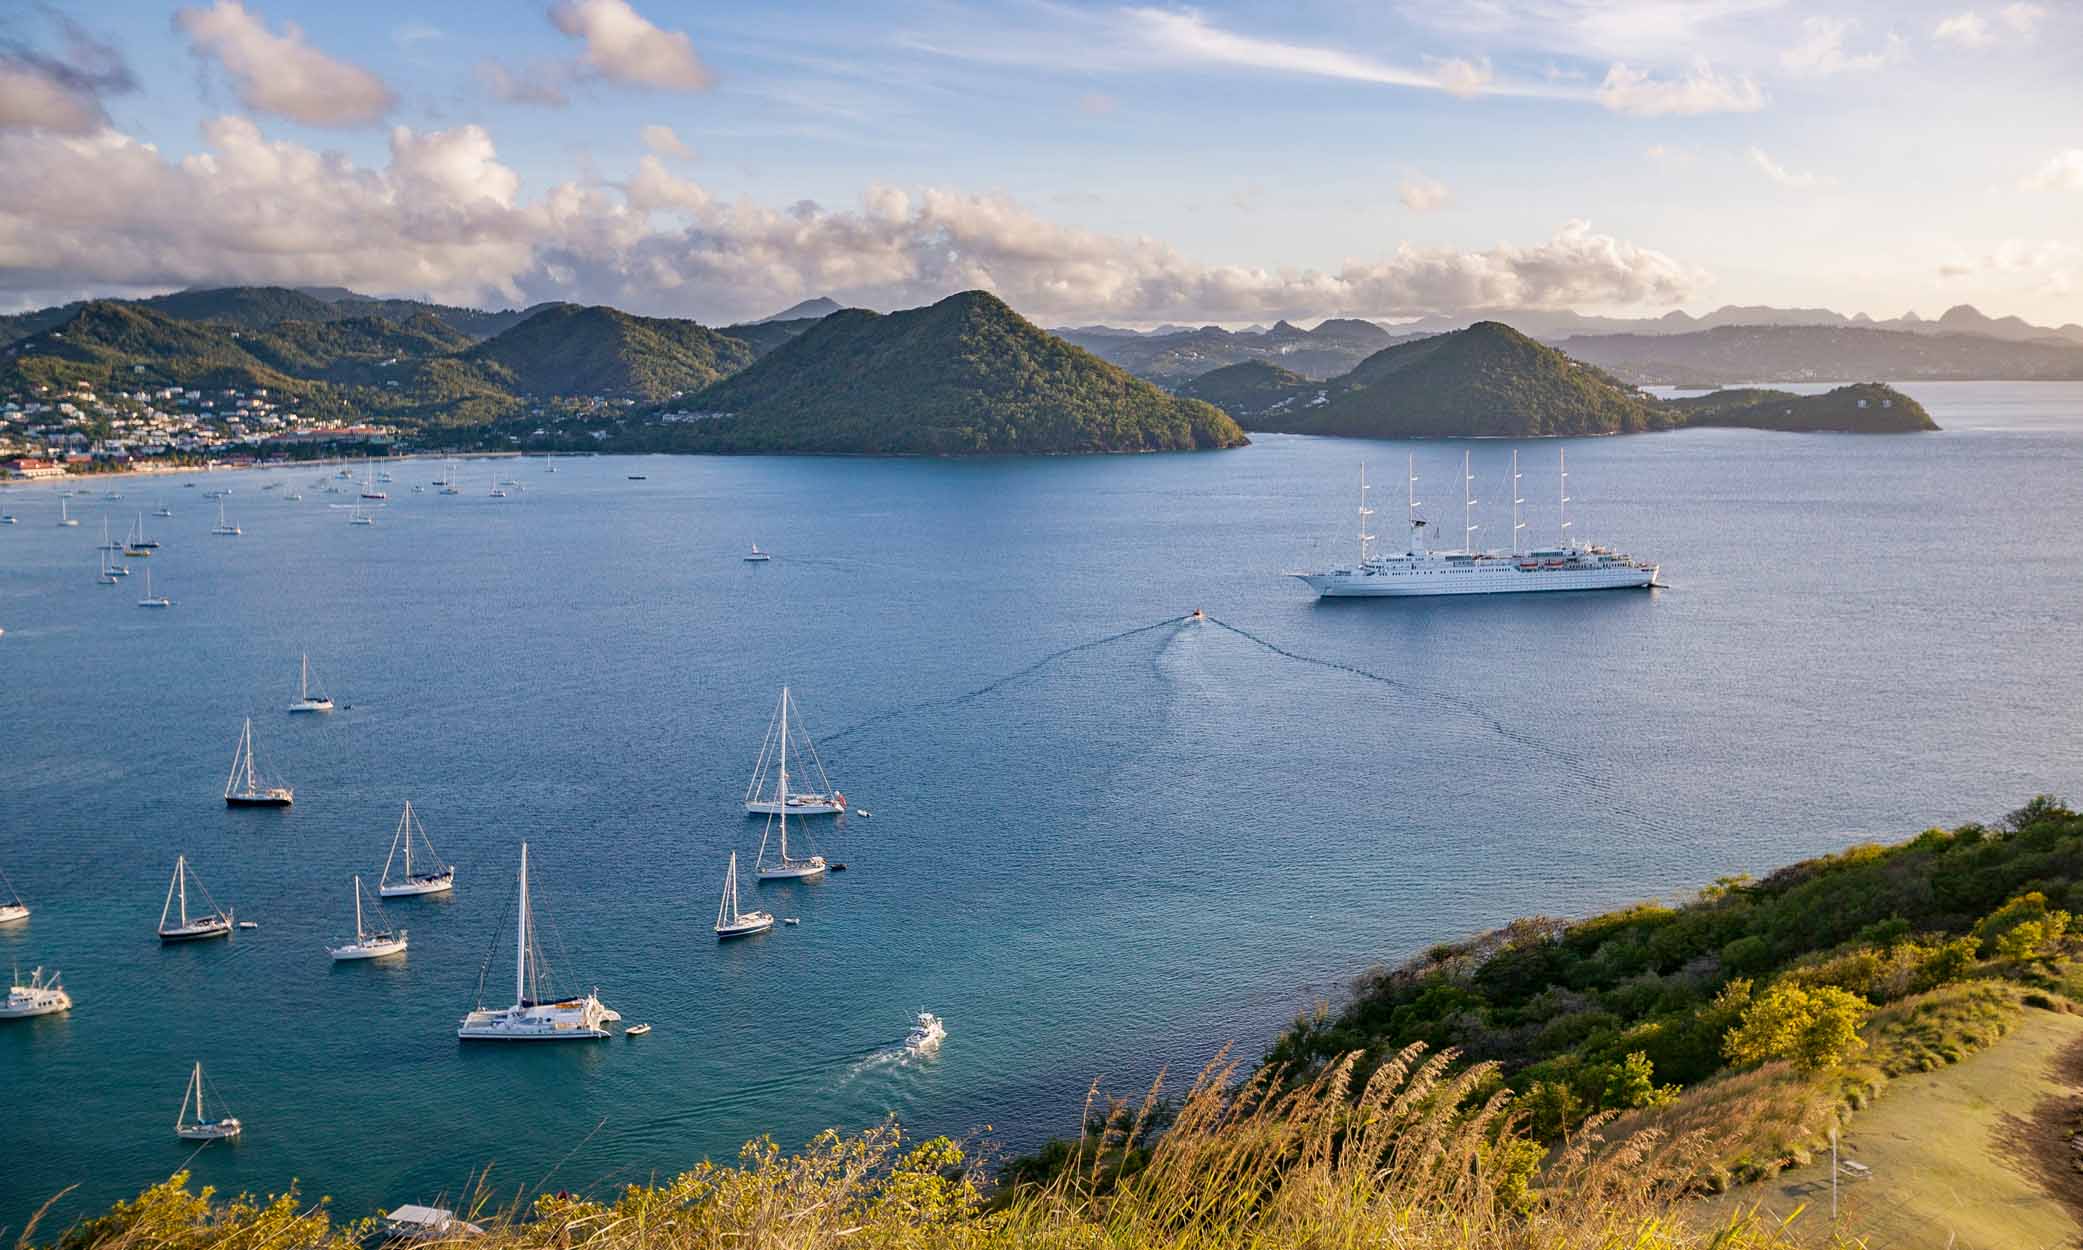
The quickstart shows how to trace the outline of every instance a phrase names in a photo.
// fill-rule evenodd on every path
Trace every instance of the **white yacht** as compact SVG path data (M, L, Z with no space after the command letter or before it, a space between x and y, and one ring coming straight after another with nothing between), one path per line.
M72 1000L60 982L60 975L55 971L47 975L39 967L34 969L27 983L22 983L17 970L7 997L0 1001L0 1019L20 1019L53 1014L71 1009Z
M205 914L192 915L189 908L188 890L192 875L186 867L185 855L180 855L177 860L157 931L162 944L228 937L234 929L232 912L218 908L198 878L194 883L211 910ZM178 913L174 909L178 899Z
M928 1011L921 1011L916 1014L914 1024L904 1042L905 1049L915 1055L937 1052L946 1035L944 1024L938 1016Z
M715 926L715 932L720 940L753 935L771 930L775 922L774 915L765 911L740 911L736 857L734 850L730 855L725 883Z
M235 1116L223 1115L216 1119L207 1119L204 1107L204 1078L201 1064L196 1062L178 1113L175 1128L176 1135L184 1140L199 1141L232 1140L241 1134L243 1125ZM191 1120L189 1113L192 1105L194 1114Z
M353 881L355 912L355 938L350 942L326 948L334 961L350 961L375 959L406 953L408 942L407 930L394 930L384 923L381 907L372 900L370 905L376 910L376 923L372 926L365 920L364 893L360 876L355 874Z
M225 518L222 496L218 496L219 510L218 524L211 530L212 534L223 536L238 536L243 532L238 526L228 524Z
M250 716L245 721L224 792L226 806L241 807L286 807L292 805L294 794L292 786L267 784L262 778L257 767L252 737L252 722Z
M422 896L451 892L454 884L454 866L441 862L408 800L404 804L391 849L379 881L379 896L386 898ZM402 851L402 875L394 880L391 875L392 866L400 857ZM415 864L415 847L424 847L425 852Z
M324 693L313 693L310 687L308 657L307 653L302 656L300 667L300 693L298 699L286 708L289 713L328 713L334 710L333 701Z
M744 801L747 815L770 815L784 811L799 817L836 814L846 810L847 800L831 784L799 715L791 728L792 695L788 687L783 687L776 711L770 722ZM793 754L799 759L807 756L815 775L816 789L800 792L792 790L787 783L789 755ZM771 792L766 787L770 771L778 773L778 780Z
M145 593L138 602L138 606L150 608L169 608L174 605L172 599L162 596L155 596L152 591L151 570L148 566L145 571Z
M483 973L479 984L478 1005L459 1021L457 1035L462 1040L525 1041L600 1040L611 1036L607 1026L622 1017L601 1003L594 991L581 996L557 996L549 989L551 981L537 945L529 897L528 843L522 842L518 880L515 983L515 1003L506 1007L483 1007Z
M1409 548L1403 553L1385 555L1374 553L1364 464L1361 473L1359 559L1354 565L1295 574L1322 597L1404 597L1613 589L1640 589L1656 586L1659 566L1604 547L1571 541L1569 534L1566 452L1560 462L1559 539L1555 546L1526 550L1519 541L1523 530L1516 451L1513 458L1513 547L1510 552L1478 549L1475 544L1473 477L1464 451L1464 543L1458 549L1430 550L1425 540L1429 522L1421 516L1415 494L1414 457L1409 475Z

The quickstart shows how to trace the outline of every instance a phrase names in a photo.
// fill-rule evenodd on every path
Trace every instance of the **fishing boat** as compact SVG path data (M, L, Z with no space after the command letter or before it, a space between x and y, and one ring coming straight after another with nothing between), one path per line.
M914 1024L904 1042L906 1050L914 1054L937 1052L946 1035L944 1023L931 1012L921 1011L916 1014Z
M379 895L384 898L407 897L447 893L453 889L455 867L442 862L436 854L408 799L404 804L391 849L379 881ZM402 853L402 875L394 880L391 876L391 869ZM415 864L415 846L425 848Z
M394 930L384 923L380 906L372 900L370 905L375 909L377 920L374 927L367 923L363 904L365 892L358 874L353 877L355 913L355 936L353 941L326 948L335 962L376 959L405 953L408 943L407 930Z
M241 529L237 526L228 524L225 517L221 494L218 499L219 507L218 525L211 530L212 534L223 536L236 536L242 533Z
M57 526L75 528L79 526L78 519L70 517L66 499L61 494L60 498L61 510L61 517Z
M30 917L30 909L21 897L4 872L0 870L0 886L6 889L6 901L0 901L0 926L12 925L24 922Z
M845 796L834 789L816 753L815 747L798 714L791 729L792 694L787 686L782 688L776 711L767 730L751 782L743 802L748 815L769 815L784 811L800 817L841 813L847 808ZM787 784L789 756L793 754L799 759L807 755L818 786L813 791L795 792ZM770 793L766 787L769 770L777 770L780 779Z
M195 886L211 909L207 913L190 915L188 892L193 875L186 866L185 855L180 855L177 860L157 931L161 942L166 944L228 937L234 928L233 913L219 909L199 879L194 879Z
M484 971L480 976L477 1005L459 1021L458 1036L461 1040L525 1041L599 1040L609 1037L608 1024L620 1021L620 1015L605 1006L591 990L583 996L557 996L539 950L530 903L528 871L528 843L522 842L517 879L515 1001L510 1007L483 1007Z
M245 721L233 764L225 786L224 797L227 806L287 807L293 803L293 789L288 786L264 784L257 768L252 740L252 722L250 716Z
M145 571L145 593L138 602L138 606L149 608L169 608L174 605L172 599L162 596L155 596L152 591L151 570L148 566Z
M7 997L0 1001L0 1019L15 1019L42 1016L69 1010L73 1002L60 982L60 975L55 971L47 975L38 966L26 983L21 982L17 968Z
M768 931L774 926L775 918L771 913L764 911L740 911L736 855L734 850L729 857L727 873L715 927L719 940L747 936Z
M756 543L752 543L749 553L742 557L743 562L761 563L771 561L771 556L759 548Z
M177 1116L175 1131L178 1138L194 1141L213 1141L236 1139L241 1133L244 1125L234 1116L226 1115L214 1120L207 1118L204 1106L204 1090L205 1080L201 1064L196 1062ZM191 1104L194 1112L193 1120L189 1118Z
M285 709L291 713L329 713L334 710L334 703L325 693L313 693L310 687L308 653L301 658L300 671L300 691L298 699Z

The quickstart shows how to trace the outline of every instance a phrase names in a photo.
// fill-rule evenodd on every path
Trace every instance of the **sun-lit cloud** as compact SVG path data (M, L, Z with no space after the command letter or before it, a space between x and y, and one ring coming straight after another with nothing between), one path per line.
M2034 172L2021 179L2019 188L2030 191L2083 191L2083 148L2070 148L2051 156Z
M214 282L329 284L490 304L565 298L725 322L820 292L866 307L911 306L966 288L990 289L1035 318L1255 319L1317 315L1412 316L1474 308L1669 305L1689 299L1709 281L1698 267L1570 220L1540 241L1472 249L1401 243L1385 255L1324 270L1198 263L1164 242L1060 226L1003 195L872 185L852 208L721 200L647 153L626 182L565 182L524 197L519 175L499 159L489 134L475 125L427 132L393 128L386 161L371 166L267 136L249 119L225 116L205 126L202 153L176 160L114 129L79 137L27 130L0 132L0 164L41 173L39 178L0 180L0 290L158 289Z
M1995 40L1988 22L1978 11L1969 11L1943 18L1933 29L1933 38L1965 47L1977 48L1989 45Z
M1558 95L1566 93L1549 85L1499 82L1487 61L1462 58L1435 58L1418 65L1397 64L1338 48L1269 39L1218 27L1194 10L1132 8L1124 11L1130 34L1154 52L1172 60L1443 92L1466 97L1483 94Z
M692 92L708 90L714 83L714 76L697 55L689 36L685 32L663 30L636 12L626 0L558 0L550 9L551 21L561 33L584 42L580 59L589 71L607 79L669 91Z
M0 127L33 127L69 133L85 133L107 122L102 96L135 90L136 79L121 54L77 23L53 11L48 14L58 26L65 47L61 53L42 53L17 38L0 37Z
M1660 79L1620 62L1610 68L1596 95L1601 103L1614 111L1642 116L1691 115L1725 112L1754 112L1765 107L1764 92L1748 76L1723 73L1702 57L1680 78Z
M1875 70L1898 58L1905 49L1901 37L1892 33L1877 47L1861 53L1847 50L1847 38L1860 26L1856 19L1810 15L1802 20L1799 40L1781 53L1780 64L1789 74L1822 77L1844 72L1859 72Z
M694 160L695 153L677 134L672 127L661 124L648 124L641 129L641 139L651 152L661 157L683 160Z
M2021 3L2007 4L1998 14L2000 20L2012 30L2024 35L2029 35L2035 32L2040 22L2048 16L2050 11L2040 3Z
M1412 212L1427 213L1445 206L1451 199L1449 188L1438 180L1419 173L1414 173L1400 184L1398 193L1401 203Z
M1805 189L1815 187L1819 180L1816 174L1808 172L1795 172L1786 168L1759 147L1753 146L1747 149L1746 156L1750 164L1761 172L1771 181L1783 187L1794 189Z
M250 108L315 126L351 126L369 123L383 116L395 105L395 96L381 78L365 69L337 59L311 46L295 23L284 23L279 34L269 30L264 20L237 0L217 0L209 7L182 8L174 14L174 27L187 36L196 55L223 65L242 101Z

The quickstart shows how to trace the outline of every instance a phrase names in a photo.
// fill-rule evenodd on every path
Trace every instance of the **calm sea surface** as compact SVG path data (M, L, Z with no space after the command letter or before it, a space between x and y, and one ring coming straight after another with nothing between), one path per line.
M677 1171L768 1131L784 1144L881 1119L1019 1146L1072 1126L1090 1080L1121 1090L1202 1064L1226 1041L1255 1056L1286 1020L1369 965L1530 912L1576 914L1936 823L1994 816L2037 791L2083 792L2083 384L1912 384L1946 432L1898 438L1699 431L1568 443L1576 533L1661 559L1667 591L1322 604L1281 572L1351 555L1358 462L1370 461L1384 540L1401 542L1406 452L1443 528L1458 526L1460 443L1390 444L1274 436L1228 454L969 461L669 458L505 462L526 490L494 500L485 464L467 467L464 496L412 495L440 466L404 464L376 527L351 527L310 471L214 474L243 537L213 537L214 509L184 477L108 479L123 500L72 499L81 529L58 529L54 487L0 490L0 670L0 864L36 910L0 937L0 964L58 966L78 1005L68 1016L0 1025L0 1104L10 1108L0 1226L74 1182L60 1222L167 1175L191 1156L170 1132L189 1063L199 1058L247 1136L191 1160L218 1187L331 1193L344 1213L459 1192L487 1164L494 1188L590 1188ZM791 683L837 783L873 817L813 826L816 846L852 869L818 884L747 888L799 926L719 949L710 931L727 852L750 858L761 828L738 807L777 688ZM524 837L556 970L655 1032L588 1046L461 1047L453 1036L506 915ZM453 899L389 906L412 940L403 961L334 967L322 947L352 926L349 874L378 872L404 798L459 873ZM255 930L206 946L160 949L152 934L176 852ZM226 811L219 796L242 718L251 714L263 761L298 790L290 811ZM92 575L103 514L118 531L164 501L160 551L113 590ZM1508 443L1472 443L1486 544L1509 541ZM1555 443L1521 445L1530 534L1552 536ZM286 716L303 650L343 710L323 719ZM936 1060L894 1050L919 1008L949 1022ZM147 562L171 612L135 608ZM507 953L491 965L487 998L510 997Z

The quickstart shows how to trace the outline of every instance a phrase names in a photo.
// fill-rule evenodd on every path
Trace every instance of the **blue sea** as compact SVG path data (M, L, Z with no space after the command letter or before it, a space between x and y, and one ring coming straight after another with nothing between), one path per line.
M2083 794L2083 384L1909 384L1946 431L1915 437L1804 436L1714 429L1567 443L1575 534L1661 560L1668 589L1634 593L1321 604L1283 573L1353 554L1360 462L1367 461L1384 542L1402 541L1408 455L1429 515L1459 525L1461 451L1472 450L1484 545L1510 544L1509 442L1389 444L1273 435L1222 454L964 460L658 457L499 462L526 489L492 499L493 465L466 462L461 497L435 494L439 462L402 463L375 526L351 527L312 469L99 479L61 530L53 485L0 489L0 685L0 863L35 913L0 936L0 963L60 968L77 1004L68 1016L0 1024L0 1104L10 1109L0 1220L10 1230L66 1185L58 1225L186 1167L220 1189L330 1194L344 1215L467 1191L593 1190L674 1173L765 1133L785 1145L887 1118L1004 1151L1074 1127L1089 1083L1133 1094L1164 1068L1183 1081L1227 1044L1254 1058L1285 1023L1368 968L1527 913L1580 914L1944 822L1993 818L2038 791ZM814 823L809 841L850 870L817 883L745 887L798 925L721 948L710 933L728 852L749 861L761 828L739 805L780 685L791 685L834 780L869 817ZM460 1046L453 1026L477 997L510 998L509 906L523 838L551 964L565 987L590 988L650 1036L560 1047ZM459 875L452 898L387 905L412 942L402 961L334 967L323 948L352 928L350 874L376 875L406 798ZM253 929L221 943L161 949L152 934L176 853ZM291 810L227 811L219 796L245 716L266 766L297 789ZM194 1152L170 1131L190 1063L199 1059L245 1139ZM96 542L164 502L176 515L146 522L163 547L115 589L95 584ZM1555 442L1519 443L1528 534L1554 535ZM303 652L341 709L327 718L286 715ZM937 1057L907 1056L899 1042L921 1008L948 1021ZM206 487L223 487L239 537L215 537ZM146 563L172 611L136 608Z

